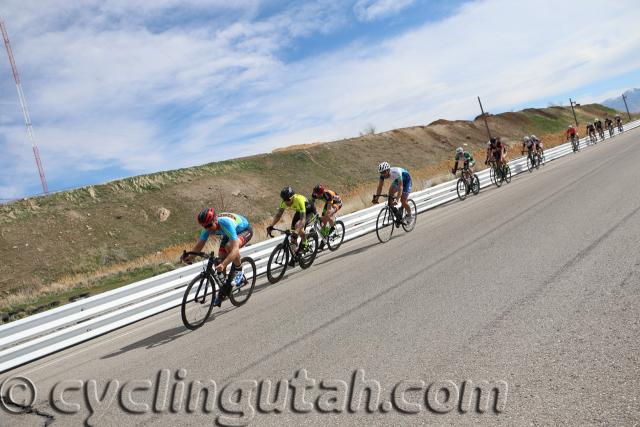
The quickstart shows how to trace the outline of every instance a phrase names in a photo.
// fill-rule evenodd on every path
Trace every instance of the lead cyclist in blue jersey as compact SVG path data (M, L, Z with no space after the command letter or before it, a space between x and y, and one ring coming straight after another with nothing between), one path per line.
M218 256L223 261L216 266L216 271L220 272L224 272L229 264L231 264L231 268L224 291L228 293L228 289L231 284L240 285L242 282L242 275L240 249L253 237L253 231L248 221L244 216L233 213L222 213L216 214L213 208L208 208L201 211L197 217L198 223L204 228L200 233L198 241L191 250L193 252L201 252L210 236L221 236ZM188 256L181 259L185 262L191 262L193 256ZM213 304L219 306L221 301L217 299Z
M407 200L412 188L412 180L408 171L399 167L394 167L392 168L388 162L383 162L377 167L380 174L379 182L376 193L373 198L372 203L377 204L379 196L381 193L383 185L385 179L391 179L391 183L389 189L389 195L393 196L399 193L402 206L398 211L398 220L403 220L407 223L411 223L412 217L411 210ZM393 198L389 197L389 206L393 208ZM406 217L403 217L403 211L405 208L407 213Z

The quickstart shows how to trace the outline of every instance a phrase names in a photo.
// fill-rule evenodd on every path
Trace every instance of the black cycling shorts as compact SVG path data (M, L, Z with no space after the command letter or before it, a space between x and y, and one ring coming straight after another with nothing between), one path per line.
M306 226L309 222L311 218L314 214L317 214L315 206L307 201L306 205L305 206L306 209L305 222L304 226ZM296 211L292 219L291 226L291 230L295 229L295 226L297 222L301 219L301 212Z

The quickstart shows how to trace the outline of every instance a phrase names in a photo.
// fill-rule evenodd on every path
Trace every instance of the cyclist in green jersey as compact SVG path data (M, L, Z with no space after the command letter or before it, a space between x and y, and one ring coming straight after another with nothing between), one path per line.
M281 219L285 209L290 209L295 212L291 223L291 230L295 231L291 234L291 243L295 251L299 251L300 249L297 244L297 236L300 236L300 242L306 243L305 227L308 222L316 212L315 206L308 201L305 196L295 193L291 186L287 186L282 189L280 194L282 201L272 221L271 225L267 227L267 232L270 236L274 227ZM294 264L293 258L290 263Z
M461 147L456 148L456 154L454 160L455 161L454 166L451 172L455 175L457 171L459 162L463 162L463 169L468 169L472 176L475 172L475 161L472 154L465 150Z

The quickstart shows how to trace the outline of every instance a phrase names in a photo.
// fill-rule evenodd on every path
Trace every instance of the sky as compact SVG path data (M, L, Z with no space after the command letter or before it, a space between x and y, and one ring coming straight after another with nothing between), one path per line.
M479 114L476 96L481 96L486 110L495 113L552 104L568 104L569 96L582 103L601 101L640 85L640 39L637 28L640 16L637 0L607 2L607 13L596 15L593 11L604 7L602 2L587 0L458 0L320 0L298 1L270 0L2 0L0 13L9 33L50 191L101 183L124 177L191 166L269 151L276 147L353 137L371 125L378 131L430 123L438 119L470 119ZM7 55L0 51L0 201L38 194L42 191Z

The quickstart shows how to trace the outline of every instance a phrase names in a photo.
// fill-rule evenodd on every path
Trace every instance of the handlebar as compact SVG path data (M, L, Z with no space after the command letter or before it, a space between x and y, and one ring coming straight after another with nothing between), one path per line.
M273 227L268 233L268 234L270 237L274 237L272 233L275 231L279 232L282 234L286 234L288 237L291 233L292 235L292 231L287 229L287 230L277 228Z
M186 257L190 256L194 256L199 257L206 259L214 258L215 257L213 252L211 253L199 252L187 251L183 250L182 257L181 255L180 261L184 261ZM190 262L187 264L191 264Z

